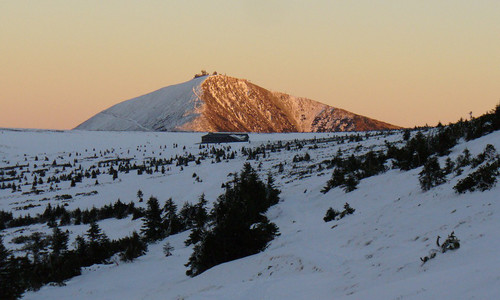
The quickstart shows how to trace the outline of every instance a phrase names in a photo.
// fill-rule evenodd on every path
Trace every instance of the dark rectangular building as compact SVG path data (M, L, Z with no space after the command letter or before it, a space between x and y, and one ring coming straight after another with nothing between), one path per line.
M249 135L247 134L235 133L209 133L201 137L202 138L201 143L221 143L242 142L248 142L249 140Z

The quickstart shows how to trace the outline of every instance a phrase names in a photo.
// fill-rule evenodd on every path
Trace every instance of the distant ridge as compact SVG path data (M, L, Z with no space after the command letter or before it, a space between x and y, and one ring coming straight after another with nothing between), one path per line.
M400 127L359 115L312 100L277 92L273 92L244 80L223 75L213 75L195 78L187 82L166 87L145 95L121 102L97 114L76 127L77 130L124 131L174 131L227 132L324 132L381 130L396 129Z

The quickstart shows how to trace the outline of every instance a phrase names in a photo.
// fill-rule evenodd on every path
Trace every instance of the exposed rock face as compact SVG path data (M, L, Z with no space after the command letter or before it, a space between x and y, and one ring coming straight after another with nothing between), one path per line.
M305 98L300 98L281 93L270 91L244 80L222 75L199 77L185 83L167 87L145 95L115 105L101 112L75 128L80 130L167 131L260 132L311 132L358 131L395 129L399 127L359 115Z

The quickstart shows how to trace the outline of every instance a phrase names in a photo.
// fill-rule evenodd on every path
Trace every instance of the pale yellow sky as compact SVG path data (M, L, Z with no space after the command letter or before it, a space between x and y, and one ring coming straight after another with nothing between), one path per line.
M0 127L70 129L102 110L119 102L169 85L186 81L202 69L247 79L266 88L312 99L401 126L434 125L439 121L446 123L468 116L470 110L477 116L494 107L500 99L500 1L432 0L398 1L313 1L284 0L204 1L132 1L122 0L50 1L0 0Z

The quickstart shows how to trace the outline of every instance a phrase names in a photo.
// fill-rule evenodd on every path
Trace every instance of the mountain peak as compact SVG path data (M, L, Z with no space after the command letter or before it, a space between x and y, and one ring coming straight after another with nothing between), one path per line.
M134 98L117 104L97 114L75 128L81 130L142 131L183 131L246 132L321 132L378 130L395 129L399 127L359 115L312 100L265 89L246 80L223 75L208 75L197 77L184 83L166 87L145 95Z

